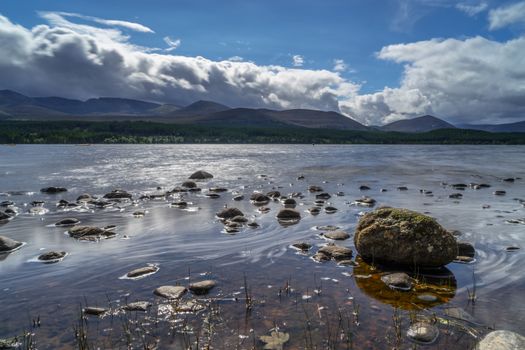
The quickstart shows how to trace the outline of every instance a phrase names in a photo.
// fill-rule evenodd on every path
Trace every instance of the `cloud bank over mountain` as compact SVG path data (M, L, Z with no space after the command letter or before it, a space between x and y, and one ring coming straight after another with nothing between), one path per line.
M303 108L340 111L365 124L382 124L396 120L431 113L447 117L454 122L506 122L525 117L525 67L520 61L525 55L525 36L504 42L499 42L480 37L461 39L435 39L411 43L385 46L378 52L377 59L403 64L404 70L400 85L368 94L360 94L361 85L342 76L348 65L338 58L330 69L310 70L302 67L266 66L235 59L215 61L202 57L191 57L165 53L169 50L138 46L132 43L130 31L153 35L153 29L131 22L105 19L60 12L44 12L40 15L48 22L28 29L0 15L0 88L16 90L29 95L42 96L54 95L82 99L104 96L124 97L185 105L197 100L213 100L230 106L259 107L278 109ZM169 45L174 51L181 41ZM73 19L82 20L82 24L74 22Z

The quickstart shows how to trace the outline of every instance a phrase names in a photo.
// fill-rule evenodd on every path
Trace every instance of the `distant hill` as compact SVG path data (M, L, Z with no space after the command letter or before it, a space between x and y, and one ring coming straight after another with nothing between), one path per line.
M408 132L418 133L422 132L426 132L441 129L451 129L455 128L455 126L445 121L430 115L425 115L417 118L401 120L390 123L379 128L383 131Z
M214 125L234 127L294 127L348 130L369 130L367 127L350 118L338 113L303 109L297 109L280 111L265 109L239 108L233 108L211 101L198 101L184 107L167 104L160 104L131 99L115 98L99 98L83 101L58 97L41 97L33 98L8 90L1 90L0 95L0 118L4 120L8 119L17 120L49 120L114 121L146 121L166 123L201 125Z
M525 132L525 121L521 121L519 122L503 124L483 124L479 125L471 124L466 124L458 125L459 128L466 129L478 130L492 132Z

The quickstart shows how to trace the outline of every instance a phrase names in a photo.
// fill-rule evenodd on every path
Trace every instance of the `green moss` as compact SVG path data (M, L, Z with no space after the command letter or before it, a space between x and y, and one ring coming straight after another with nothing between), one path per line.
M437 224L436 220L426 215L413 211L407 209L391 208L378 209L378 216L386 218L390 218L397 221L405 221L417 225L435 225Z

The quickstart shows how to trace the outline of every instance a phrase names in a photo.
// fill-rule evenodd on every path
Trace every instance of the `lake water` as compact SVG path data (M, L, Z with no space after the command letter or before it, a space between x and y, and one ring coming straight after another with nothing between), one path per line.
M265 345L257 338L275 327L291 336L284 349L333 348L390 349L396 344L403 349L414 345L404 336L412 318L437 316L440 336L429 349L466 349L491 328L511 330L525 335L525 222L513 221L525 218L525 208L518 199L525 198L525 180L504 183L503 178L524 177L525 146L350 145L346 146L278 145L19 145L0 147L0 201L14 201L18 216L0 226L0 234L26 243L20 250L0 257L0 338L16 336L26 331L32 332L38 349L80 348L73 328L78 327L80 309L86 305L109 307L114 311L110 317L85 319L90 344L105 348L144 348L145 341L163 348L183 348L198 338L218 348L261 348ZM426 306L407 294L394 294L378 285L373 275L379 272L362 262L359 267L339 266L334 261L318 263L310 258L326 242L314 227L321 225L336 225L352 234L362 212L373 210L351 204L363 195L375 198L378 206L401 207L428 213L448 229L461 231L460 240L472 243L477 250L474 264L449 263L446 278L437 278L444 290L438 301ZM196 314L164 316L165 302L151 292L160 285L189 284L189 280L212 279L218 282L205 301L206 310ZM283 194L301 192L305 196L297 201L303 218L295 225L284 227L274 217L283 204L271 201L269 213L261 213L248 199L253 191L267 192L276 189ZM140 201L139 196L173 189L201 168L215 175L212 180L198 183L204 192L182 195L191 204L187 210L169 206L179 197ZM115 238L93 243L77 241L52 224L66 217L77 217L83 224L99 226L116 225ZM134 201L104 209L84 207L65 210L56 207L58 199L73 201L83 193L100 196L119 187L133 193ZM226 206L239 208L261 227L247 228L228 235L214 214ZM306 210L314 205L315 195L307 191L309 185L318 185L333 196L327 201L339 211L311 216ZM492 188L462 190L463 199L451 199L447 196L458 191L442 183L488 183ZM154 303L147 313L121 313L118 306L138 299ZM160 271L139 280L121 279L128 271L154 263ZM44 265L35 260L42 252L52 250L69 252L62 262ZM472 316L469 322L444 323L447 308L459 308ZM220 186L229 189L214 200L205 196L207 188ZM302 241L314 245L307 254L300 254L289 245ZM64 186L68 192L50 195L40 193L41 187ZM34 200L43 200L46 213L29 213ZM245 307L245 280L254 304L248 312ZM122 334L125 322L134 326L127 340ZM247 197L238 203L231 198L239 192ZM138 219L132 215L137 210L146 210L146 215ZM337 243L354 249L352 239ZM493 196L494 190L506 190L506 196ZM476 297L475 303L468 300L474 288ZM360 192L360 185L368 185L372 189ZM420 189L432 191L432 197L421 193ZM524 248L509 253L507 247ZM40 319L40 326L33 327L33 320ZM395 190L406 185L407 191Z

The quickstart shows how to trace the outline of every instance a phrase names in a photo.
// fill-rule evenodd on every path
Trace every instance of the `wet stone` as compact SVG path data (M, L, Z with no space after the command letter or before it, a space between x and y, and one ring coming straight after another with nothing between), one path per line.
M204 180L213 178L213 175L210 173L203 170L199 170L190 175L189 179L196 180Z
M316 199L321 199L326 200L331 198L331 195L325 192L317 195L316 194Z
M417 343L424 344L431 344L436 341L439 335L439 329L434 325L430 323L424 322L417 322L412 324L407 331L407 337L411 340Z
M366 185L361 185L359 188L359 190L364 191L372 189L368 186Z
M179 299L185 294L187 290L185 287L181 286L172 286L166 285L168 286L161 286L154 290L154 294L167 299Z
M304 251L308 251L312 246L311 244L304 242L298 242L300 243L296 243L292 244L293 247L299 250Z
M321 211L322 210L318 207L313 207L308 209L309 213L313 215L318 215Z
M197 295L202 295L207 294L210 290L216 286L216 282L212 280L206 280L198 282L197 282L190 284L189 289L192 292Z
M467 242L458 242L458 256L471 257L472 259L475 255L476 254L475 249L473 245Z
M131 199L132 197L132 195L124 190L116 189L111 192L104 195L103 198L110 199Z
M400 186L396 188L398 189L396 190L402 191L406 191L409 189L405 186Z
M146 301L138 301L136 302L128 303L121 308L127 311L140 311L144 312L148 310L147 309L151 307L152 305L150 302Z
M65 257L66 256L66 252L64 251L59 252L53 251L39 255L38 260L43 261L56 261L61 259Z
M429 293L424 293L417 296L418 300L420 300L424 302L428 302L430 303L435 302L438 300L437 296L434 295Z
M351 249L346 247L335 245L330 244L320 248L318 252L320 252L336 260L344 260L349 259L352 257L353 253Z
M158 271L159 269L158 267L154 266L148 266L136 269L135 269L129 272L125 275L129 278L134 278L141 277L147 275L152 274Z
M187 181L183 182L181 186L185 188L196 188L197 186L197 184L193 181Z
M309 186L308 191L311 192L322 192L323 190L323 188L319 186L314 185L310 185L312 186Z
M450 193L449 198L454 199L462 199L463 195L460 193L454 193L452 194L451 195Z
M242 201L244 199L244 195L236 195L238 196L234 196L233 199L235 201Z
M322 252L318 251L317 253L312 256L312 259L318 262L328 261L331 260L331 257L328 255Z
M302 218L299 212L293 209L287 208L285 209L281 209L277 215L278 220L279 219L286 220L292 219L293 220Z
M108 310L107 308L97 307L87 307L83 309L83 313L86 315L96 316L100 316L108 312Z
M330 231L325 233L323 233L323 236L329 239L336 240L345 240L349 238L350 238L350 236L347 232L338 230L334 231Z
M42 188L40 191L43 193L53 194L57 193L66 192L67 190L66 188L62 187L56 187L52 186L50 187Z
M3 252L8 252L16 249L22 246L23 243L14 240L4 236L0 236L0 253Z
M479 343L476 348L476 350L512 350L525 349L525 337L519 334L509 331L503 330L499 330L488 333Z
M408 291L412 289L413 285L413 279L405 273L400 272L398 273L394 273L388 274L381 276L381 280L390 288L396 290L404 291Z
M338 209L332 206L328 206L324 208L324 211L328 214L332 214L338 211Z
M498 191L494 191L493 194L497 196L502 196L506 195L506 191L502 190L496 190Z
M231 207L233 208L226 208L216 214L217 217L223 219L231 219L238 216L244 216L244 214L240 209Z

